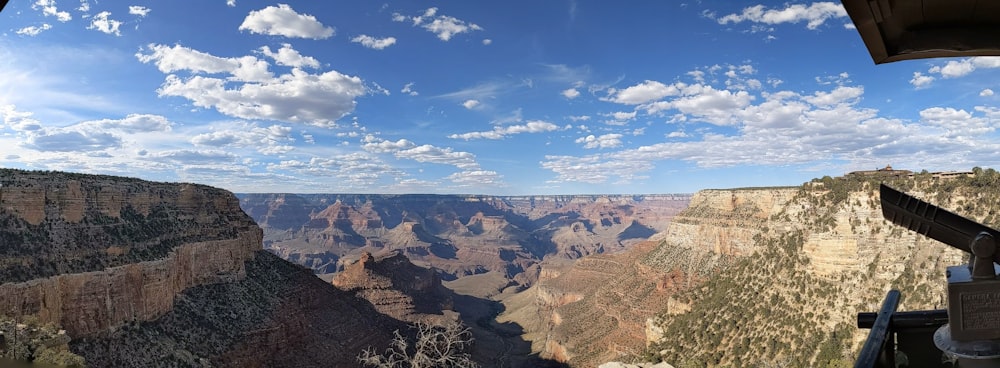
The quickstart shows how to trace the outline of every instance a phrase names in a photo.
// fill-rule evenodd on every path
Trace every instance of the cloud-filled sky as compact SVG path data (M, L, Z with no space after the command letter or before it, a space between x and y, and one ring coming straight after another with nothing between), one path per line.
M625 4L591 0L477 2L465 1L303 1L197 0L155 1L34 0L9 3L0 15L0 167L124 175L151 180L197 182L241 192L457 193L492 194L679 193L708 188L796 185L815 177L891 166L904 169L959 170L1000 165L999 58L928 59L875 66L839 2L716 2L642 1Z

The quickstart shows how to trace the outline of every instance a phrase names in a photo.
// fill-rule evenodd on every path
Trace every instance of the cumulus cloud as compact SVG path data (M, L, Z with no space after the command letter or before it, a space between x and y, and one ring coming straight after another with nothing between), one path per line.
M16 131L29 131L41 129L41 125L39 121L33 118L33 113L30 112L18 111L15 105L4 105L0 107L0 115L3 119L0 128L9 127Z
M913 77L910 81L911 85L919 89L924 88L930 85L935 79L934 77L922 74L921 72L914 72Z
M621 134L607 134L599 136L590 135L576 139L575 143L582 144L585 149L603 148L611 148L620 147L622 144L621 138L624 136Z
M578 90L574 88L569 88L571 89L562 90L561 95L568 99L573 99L579 96L580 96L580 92Z
M298 13L287 4L278 4L278 6L269 6L263 9L250 12L239 27L241 31L246 30L256 34L272 35L293 38L324 39L332 37L335 33L333 28L324 25L311 15Z
M841 83L831 83L829 89L811 92L775 91L751 94L747 91L731 91L704 84L673 84L680 92L661 101L640 98L632 101L648 101L637 106L639 112L657 107L656 113L672 110L670 121L688 123L694 121L733 126L733 130L698 130L698 139L681 127L665 135L666 141L621 150L622 133L584 135L574 141L589 149L602 149L602 152L586 155L547 155L540 165L556 174L553 182L622 183L640 180L661 161L686 161L698 167L729 167L741 165L790 165L832 160L869 164L873 157L883 160L903 160L938 163L942 166L955 167L956 156L944 154L953 150L964 153L960 160L969 161L969 156L988 157L1000 149L1000 144L969 145L979 137L996 132L1000 124L1000 109L980 106L973 110L943 107L920 110L920 120L916 122L880 117L878 111L857 106L863 98L864 88ZM918 153L911 147L923 147ZM697 73L689 77L699 78Z
M377 50L381 50L386 48L396 43L396 38L394 37L377 38L367 35L362 34L351 39L351 42L358 43L368 48Z
M152 10L148 8L141 6L129 6L129 13L133 15L137 15L141 17L145 17Z
M980 91L979 95L983 97L992 96L994 95L994 91L991 89L988 88L981 91Z
M63 127L42 127L39 122L31 119L31 113L18 113L12 106L4 109L4 122L17 130L23 132L25 139L21 146L43 152L79 152L94 153L116 148L120 148L123 144L123 136L147 133L156 133L169 132L173 123L162 116L145 114L131 114L122 119L106 119L86 121Z
M182 97L191 101L195 106L215 109L221 113L235 117L249 119L261 119L310 124L320 126L333 126L336 120L353 111L356 98L369 92L360 79L333 71L315 74L308 73L298 68L293 68L290 73L274 76L267 68L267 63L252 56L245 56L237 58L222 58L178 45L170 46L152 44L135 55L142 63L155 63L159 70L167 74L164 82L157 91L160 96ZM199 75L203 73L229 75L224 78ZM192 76L182 77L174 73L187 70ZM242 82L232 86L231 82Z
M481 105L481 102L477 100L473 99L470 99L463 102L462 105L463 106L467 109L473 109Z
M173 123L165 117L159 115L145 114L130 114L122 119L105 119L89 121L80 123L80 128L91 130L113 130L131 134L157 132L168 132L172 130Z
M116 36L121 36L119 29L123 22L111 19L110 20L111 13L106 10L95 15L91 18L91 22L87 29L96 30L106 34L112 34Z
M226 3L227 6L231 7L235 7L236 5L236 0L227 0Z
M364 141L363 149L369 152L376 153L392 153L411 148L416 147L415 143L406 139L401 139L394 142L393 141L383 140L377 138L371 135L367 135Z
M36 36L42 32L48 30L52 28L52 26L48 24L43 24L40 26L30 26L19 29L16 32L17 35L31 36L31 37Z
M938 65L931 67L928 71L929 74L937 74L944 78L956 78L965 76L973 72L978 69L991 69L1000 68L1000 57L992 56L985 56L981 57L975 57L949 61L942 65ZM915 72L915 77L921 73Z
M443 41L449 41L454 35L476 31L480 31L484 29L476 24L457 19L454 17L437 14L438 9L435 7L426 9L422 15L414 16L406 16L399 13L393 13L392 20L398 22L403 22L410 21L412 25L421 27L437 35L437 37ZM490 42L484 42L484 44L489 44Z
M482 42L483 45L488 45L492 44L493 41L490 39L483 39Z
M499 127L495 127L493 131L472 132L448 135L448 137L454 139L472 140L473 139L491 139L493 140L502 139L510 135L526 133L538 133L555 131L561 129L556 124L538 120L534 120L522 125L514 125Z
M118 136L107 132L87 131L83 131L71 129L46 129L40 130L36 133L28 135L28 139L22 143L24 147L40 151L55 152L78 152L99 151L120 146L122 141Z
M302 55L289 44L284 43L280 49L276 52L272 52L268 46L264 46L260 48L261 53L275 60L275 62L279 65L301 68L305 67L314 68L319 68L320 64L318 60L314 58Z
M263 154L283 154L293 150L294 139L292 135L292 128L287 126L273 125L266 127L260 127L255 124L244 124L196 135L189 140L194 146L204 146L220 148L228 147L243 148L252 148Z
M72 16L67 12L58 10L57 5L55 0L37 0L31 5L32 9L37 10L41 10L44 16L54 16L60 22L67 22L72 20Z
M610 94L605 100L622 104L637 105L661 99L665 97L679 94L680 92L677 85L672 85L668 86L660 82L656 81L647 80L636 85L620 90L609 90ZM679 86L683 87L683 83Z
M496 185L500 183L501 177L495 172L482 169L477 161L475 155L468 152L456 151L451 148L439 147L427 144L420 145L405 139L394 141L385 140L369 134L364 137L362 147L366 152L382 154L391 154L400 159L406 159L424 163L429 163L455 166L459 171L446 178L459 185L473 184L484 185Z
M808 29L814 30L830 19L847 17L846 11L841 4L830 2L818 2L807 5L799 4L792 4L782 9L766 9L764 5L757 5L745 8L741 13L736 13L723 16L716 19L719 24L748 22L772 25L777 24L806 22Z
M452 165L462 169L478 169L479 166L475 159L475 155L469 152L455 151L450 148L443 148L427 144L398 151L394 153L396 157L413 160L418 162L427 163L432 163L448 165Z

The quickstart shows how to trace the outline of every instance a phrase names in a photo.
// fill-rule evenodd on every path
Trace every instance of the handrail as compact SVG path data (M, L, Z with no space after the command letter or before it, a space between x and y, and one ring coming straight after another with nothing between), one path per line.
M901 293L897 290L890 290L887 294L884 300L866 341L855 364L855 368L872 368L879 364L879 359L890 360L895 358L890 354L885 354L887 343L894 343L892 337L892 327L891 323L893 315L898 307ZM886 361L886 366L894 366L891 361Z
M897 312L893 313L890 324L893 331L899 331L903 329L921 328L928 327L938 327L948 323L948 317L947 310L942 309L936 310L928 310ZM879 313L871 312L864 312L857 315L857 327L863 329L871 329L875 322Z

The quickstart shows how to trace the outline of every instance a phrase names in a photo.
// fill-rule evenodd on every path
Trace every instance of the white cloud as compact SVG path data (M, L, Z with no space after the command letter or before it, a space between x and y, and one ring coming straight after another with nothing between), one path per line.
M67 22L72 20L72 16L67 12L58 10L55 0L37 0L31 5L32 9L38 10L42 10L43 15L47 17L50 16L54 16L60 22Z
M574 143L583 144L585 149L604 148L611 148L620 147L622 144L621 138L624 136L621 134L606 134L597 137L590 135L576 139Z
M0 128L1 129L5 126L17 131L28 131L41 129L41 123L32 117L34 114L30 112L17 111L16 106L12 105L4 105L0 107L0 115L3 119Z
M477 100L473 99L470 99L463 102L462 105L463 106L467 109L473 109L481 105L481 102Z
M983 97L992 96L994 95L994 91L992 89L986 88L988 89L984 89L978 94Z
M292 38L324 39L332 37L335 33L333 28L325 26L312 15L298 13L286 4L278 4L278 6L269 6L263 9L250 12L239 27L239 30L247 30L252 33L287 37Z
M914 72L913 77L910 81L911 85L919 89L924 88L930 85L935 79L934 77L922 74L921 72Z
M980 106L973 111L944 107L920 110L920 121L914 122L879 117L878 111L855 106L862 100L863 87L836 85L830 90L805 93L787 91L763 92L758 96L740 96L743 91L733 92L702 85L686 87L681 98L667 102L680 112L671 121L699 120L736 126L735 130L699 130L696 135L681 128L665 134L667 141L614 151L619 137L595 134L577 139L576 143L592 149L606 147L607 152L579 156L547 155L540 165L556 174L554 182L617 183L640 180L660 162L685 161L702 168L729 167L744 165L793 165L836 160L874 165L873 159L922 162L930 166L955 167L957 161L973 163L994 156L1000 144L978 143L984 135L996 132L1000 126L1000 109ZM756 103L754 97L763 100Z
M488 45L492 44L493 41L490 39L483 39L482 42L483 45Z
M321 64L315 58L303 56L289 44L284 43L280 49L276 52L272 52L268 46L262 46L260 49L263 54L274 59L277 64L286 66L302 68L302 67L319 68Z
M219 163L229 163L234 162L238 159L237 155L228 152L217 150L202 150L180 149L178 150L168 150L157 152L150 152L145 156L152 160L162 162L170 162L175 164L188 165L199 165Z
M117 36L121 36L119 29L123 22L115 20L109 18L111 13L107 11L103 11L92 17L91 22L87 29L91 29L99 31L106 34L112 34Z
M863 87L853 87L839 86L830 92L819 91L815 92L813 96L810 96L803 98L808 102L814 105L822 107L827 107L843 103L854 103L863 93Z
M360 35L353 38L350 42L359 43L368 48L377 50L381 50L386 48L396 43L396 38L394 37L377 38L367 35Z
M667 86L657 81L647 80L639 84L620 90L610 90L611 94L605 100L622 104L637 105L661 99L665 97L679 94L679 87L683 88L683 84Z
M401 93L409 94L411 96L415 96L419 95L419 92L418 92L411 87L413 87L415 83L413 82L412 82L405 84L401 91Z
M47 23L40 26L30 26L19 29L15 33L19 35L30 36L36 36L42 32L48 30L53 27Z
M513 125L495 128L491 131L475 132L471 132L459 134L453 134L448 136L449 138L456 139L470 140L475 139L501 139L510 135L525 133L535 133L555 131L560 129L557 125L547 122L538 120L534 120L522 125Z
M143 17L147 16L151 9L141 6L129 6L129 14L136 15Z
M227 0L226 3L227 6L231 7L235 7L236 5L236 0Z
M263 119L310 124L320 126L332 126L336 120L351 112L355 105L354 99L369 92L360 78L345 75L335 71L311 74L294 67L290 73L274 77L267 69L267 63L250 56L235 58L222 58L178 45L171 47L153 44L148 46L149 55L141 51L135 55L143 63L154 62L161 71L168 74L164 82L157 91L160 96L173 96L187 98L197 107L213 108L226 115L249 119ZM226 79L198 75L199 73L228 74ZM173 73L179 71L188 71L196 75L183 78ZM243 82L235 85L231 82Z
M455 151L450 148L442 148L426 144L420 146L398 151L394 153L396 157L413 160L418 162L451 165L455 166L461 169L470 170L480 169L475 160L475 155L469 152Z
M809 5L795 4L789 5L783 9L765 9L765 5L757 5L745 8L738 14L731 14L715 19L721 24L748 22L767 24L798 23L805 21L808 29L816 29L829 19L847 17L846 11L841 4L830 2L817 2Z
M561 92L561 95L568 99L573 99L579 96L580 96L580 92L576 89L575 88L571 88L565 90Z
M23 147L45 152L78 152L101 151L111 148L120 147L122 142L120 137L111 133L95 131L83 131L71 129L66 129L55 128L51 129L43 129L28 135L28 137L22 144Z
M32 114L28 113L18 113L12 105L3 110L5 123L24 133L24 140L21 146L43 152L84 152L95 153L122 147L124 143L123 136L134 136L140 134L150 133L159 134L170 131L173 124L163 116L144 114L131 114L122 119L106 119L86 121L63 127L42 127L39 122L30 118Z
M927 73L934 74L939 74L944 78L955 78L967 75L978 69L989 69L1000 68L1000 57L992 56L984 56L982 57L975 57L949 61L942 66L934 66L929 69Z
M206 146L219 148L228 147L242 148L247 147L252 148L263 154L284 154L294 149L291 144L295 141L291 135L292 131L291 127L276 125L265 127L260 127L255 124L248 124L242 124L211 132L196 135L189 141L196 146Z
M419 26L437 35L437 37L443 41L449 41L454 35L476 31L481 31L483 28L473 23L466 22L450 16L440 15L436 14L438 9L433 7L428 9L420 16L407 16L397 13L393 13L392 20L398 22L411 21L413 26ZM483 44L489 44L485 40Z
M374 153L392 153L416 147L416 144L406 139L401 139L395 142L391 141L378 139L371 135L365 137L365 144L361 147L366 151Z
M919 111L920 119L932 126L936 126L945 129L948 136L963 136L973 138L996 130L998 121L984 117L975 117L971 113L964 110L952 108L933 107ZM977 109L983 112L988 112L992 111L981 107Z
M82 122L78 125L83 129L90 130L112 130L130 134L158 132L168 132L172 130L173 123L165 117L159 115L143 114L130 114L122 119L105 119Z
M90 11L90 5L88 1L86 0L80 0L80 5L77 9L78 11L83 12L85 13Z
M465 171L457 172L448 176L447 179L460 186L480 188L485 185L498 185L502 184L502 177L494 171L482 170L467 170Z

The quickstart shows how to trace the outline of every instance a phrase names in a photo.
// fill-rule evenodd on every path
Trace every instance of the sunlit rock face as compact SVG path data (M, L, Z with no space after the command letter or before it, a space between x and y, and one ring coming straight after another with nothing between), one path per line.
M618 252L665 229L671 218L688 204L690 197L685 195L601 196L520 196L515 197L427 195L341 195L239 194L241 207L264 228L266 249L285 258L313 269L318 273L331 273L343 268L337 263L344 256L356 257L366 251L375 254L396 249L418 265L438 269L446 280L490 272L498 273L519 285L528 286L537 280L540 261L548 259L573 259L592 254Z
M67 346L90 366L127 367L172 366L269 367L296 366L352 366L362 348L383 349L403 323L376 310L371 303L319 279L310 271L262 250L263 232L239 206L238 199L230 192L201 185L157 183L128 178L2 169L0 177L0 318L54 325L72 339Z
M60 324L73 336L87 336L118 327L128 321L155 319L170 310L176 296L187 288L205 284L238 280L245 277L244 262L253 258L255 252L261 249L262 231L239 208L237 199L230 192L201 185L154 183L134 179L61 173L0 170L0 237L5 245L0 248L0 313L10 316L35 316L41 321Z

